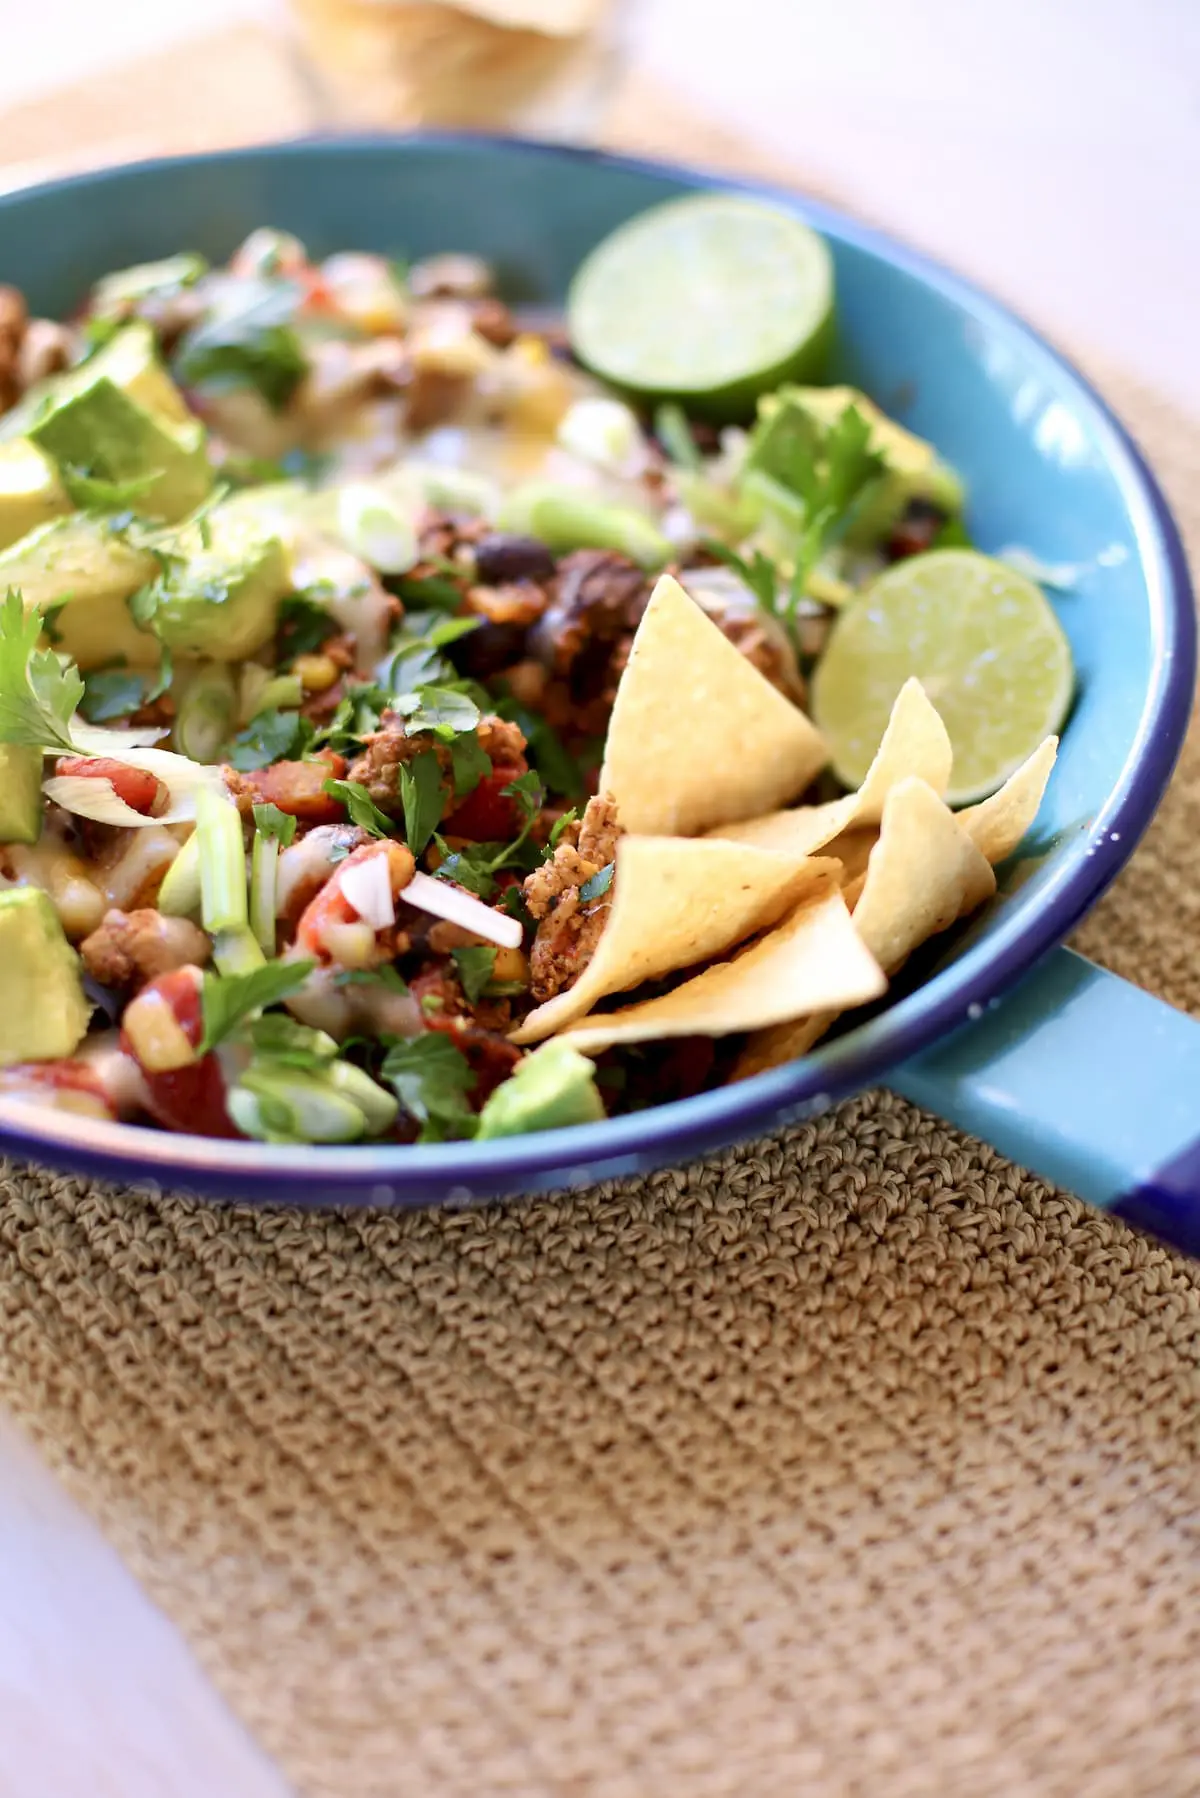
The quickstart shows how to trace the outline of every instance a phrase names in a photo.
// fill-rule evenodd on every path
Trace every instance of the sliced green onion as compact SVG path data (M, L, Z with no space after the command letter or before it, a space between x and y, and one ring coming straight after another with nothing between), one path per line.
M201 666L186 683L179 701L173 732L175 746L180 753L199 763L211 764L221 760L220 753L233 728L236 705L236 693L233 679L227 664L214 662Z
M197 795L195 836L198 840L202 923L207 932L248 931L246 861L241 818L232 801L204 787Z
M350 482L341 488L338 497L338 529L347 548L373 568L390 575L404 574L419 561L419 544L412 515L394 496L381 487L364 482Z
M263 1067L252 1064L229 1093L227 1101L232 1119L246 1134L267 1140L289 1139L302 1142L348 1142L361 1138L365 1129L364 1111L354 1100L341 1094L322 1077L282 1066Z
M536 537L557 554L588 547L610 549L625 554L646 568L662 567L673 557L673 547L647 514L631 506L599 500L583 490L547 481L531 481L515 488L504 499L497 522L500 529Z
M327 1068L325 1077L338 1093L356 1104L363 1115L366 1134L377 1135L390 1127L397 1114L398 1102L394 1095L385 1091L366 1073L351 1063L343 1060L335 1060Z
M299 707L304 697L304 689L300 677L294 674L275 676L268 681L259 694L253 716L266 711L276 709L294 709Z
M266 959L261 948L248 929L218 931L213 938L213 957L219 972L223 975L242 975L250 973L265 964Z
M274 956L276 948L277 875L280 846L279 837L257 830L253 841L249 909L250 926L255 938L267 956Z
M200 917L202 901L198 836L194 831L185 841L168 869L160 888L156 904L159 911L166 915L196 919Z

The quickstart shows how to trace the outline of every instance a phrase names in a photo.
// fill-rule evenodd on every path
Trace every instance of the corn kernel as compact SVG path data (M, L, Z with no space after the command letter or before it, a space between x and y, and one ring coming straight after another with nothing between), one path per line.
M529 978L529 964L525 953L520 948L498 947L496 952L491 979L498 983L520 982L526 984Z
M299 679L305 692L318 693L326 691L335 683L339 676L339 669L329 655L313 653L300 655L293 663L293 672Z
M509 353L516 359L531 367L545 365L550 359L550 350L544 338L528 334L521 334L514 340Z

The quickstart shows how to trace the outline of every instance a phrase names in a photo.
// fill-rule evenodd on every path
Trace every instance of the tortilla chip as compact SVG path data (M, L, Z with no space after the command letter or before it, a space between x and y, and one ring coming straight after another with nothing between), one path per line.
M708 834L785 854L806 855L826 847L845 830L879 823L887 796L897 782L912 775L921 779L938 795L947 791L952 767L952 748L944 724L918 681L911 677L898 693L886 730L863 783L858 792L826 804L773 812Z
M828 863L779 855L713 839L684 840L667 837L623 837L617 845L611 910L595 954L574 985L535 1009L511 1038L520 1045L539 1041L588 1013L599 998L727 954L736 945L779 922L814 886L827 883L830 872Z
M825 1006L849 1007L877 997L887 988L884 974L856 931L837 883L835 864L824 862L821 883L782 924L728 960L719 962L667 994L612 1013L585 1018L562 1038L587 1055L618 1045L693 1035L718 1037L754 1029Z
M613 705L599 786L614 796L624 826L629 833L687 836L755 816L802 793L828 758L814 724L753 667L673 577L664 574L658 581L637 632Z
M1050 736L1015 772L998 791L987 799L958 813L956 822L992 865L998 864L1014 851L1034 821L1056 758L1058 739Z
M885 803L878 841L871 853L865 874L853 883L845 896L853 908L854 929L890 978L919 946L991 897L997 884L989 862L959 828L955 817L924 781L908 778L894 786ZM828 1010L823 1016L804 1018L757 1032L745 1046L731 1078L740 1079L790 1061L807 1052L840 1014Z

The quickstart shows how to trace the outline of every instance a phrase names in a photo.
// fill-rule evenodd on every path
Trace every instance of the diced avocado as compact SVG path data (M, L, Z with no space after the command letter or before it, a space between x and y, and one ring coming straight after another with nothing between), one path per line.
M20 887L0 892L0 1066L70 1057L85 1034L92 1008L84 995L80 959L67 942L50 898L38 888Z
M48 631L58 647L87 671L123 657L133 666L151 667L160 660L160 646L154 637L137 628L127 607L128 598L156 576L160 562L147 550L136 546L99 515L79 513L46 524L0 553L0 594L12 587L21 590L26 607L52 614Z
M34 844L40 836L43 814L42 791L43 755L40 749L22 744L0 744L0 843Z
M885 468L860 502L847 541L862 548L875 545L886 538L912 499L924 499L950 516L958 516L965 500L962 484L956 473L939 459L932 445L896 424L859 390L846 386L816 388L787 386L763 398L744 467L747 474L756 470L787 487L793 484L791 470L799 454L811 459L822 435L853 405L870 427L869 447L881 457Z
M169 522L184 518L208 496L214 480L203 426L196 420L177 424L145 409L110 380L101 376L77 393L58 397L51 409L31 425L30 437L50 454L65 473L73 468L117 485L128 484L130 505L139 513Z
M56 381L53 391L57 394L64 390L82 391L95 379L108 379L141 408L171 423L186 424L194 421L185 401L159 356L153 332L146 323L135 321L126 326L86 362Z
M52 462L27 437L0 444L0 549L7 547L39 526L71 510L71 502Z
M480 1114L478 1137L482 1139L504 1137L604 1120L604 1106L595 1084L593 1063L560 1039L550 1041L523 1058L513 1074L490 1095Z
M275 632L279 603L291 589L290 564L281 538L243 513L218 506L208 518L203 533L192 525L180 534L180 548L186 559L171 565L154 586L154 629L163 642L179 656L199 656L224 661L242 661L268 642Z

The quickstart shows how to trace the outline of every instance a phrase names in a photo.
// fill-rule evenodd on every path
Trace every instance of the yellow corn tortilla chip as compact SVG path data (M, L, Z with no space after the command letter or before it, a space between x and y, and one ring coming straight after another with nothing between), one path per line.
M608 0L449 0L452 9L476 15L499 27L515 30L534 30L554 36L569 36L584 32L597 23L608 8Z
M956 822L992 865L998 864L1014 851L1034 821L1056 758L1058 738L1050 737L1015 771L998 791L987 799L958 813Z
M755 816L802 793L828 758L816 726L749 663L676 580L665 574L658 581L637 632L614 700L599 788L614 795L625 830L633 834L689 836Z
M777 927L732 957L711 967L661 997L608 1014L583 1019L566 1032L564 1040L587 1055L612 1046L691 1035L721 1036L756 1029L822 1006L849 1007L878 997L886 988L886 977L855 929L838 885L835 863L822 862L825 873L819 886Z
M826 847L845 830L879 823L887 796L898 781L913 775L925 781L937 795L947 791L952 767L952 748L944 724L918 681L911 677L898 693L886 730L863 783L858 792L826 804L767 813L708 834L786 854L805 855Z
M617 845L611 910L594 956L573 986L535 1009L511 1038L520 1045L540 1041L586 1014L600 998L727 954L736 945L777 923L815 886L828 880L827 865L715 840L625 836Z
M995 891L995 876L988 861L959 827L953 814L925 782L910 778L895 785L885 802L878 841L870 855L866 871L847 891L855 929L889 978L921 944L985 902ZM836 1019L838 1011L827 1011L823 1016L803 1018L759 1031L750 1039L735 1066L733 1079L740 1079L787 1062L807 1052Z

